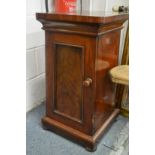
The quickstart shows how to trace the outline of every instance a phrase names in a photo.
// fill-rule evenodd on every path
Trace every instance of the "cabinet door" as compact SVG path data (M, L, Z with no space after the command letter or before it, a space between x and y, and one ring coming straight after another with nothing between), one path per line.
M92 125L93 101L94 93L94 86L94 62L93 49L95 46L93 45L95 41L93 39L85 37L67 34L57 34L53 33L53 35L47 34L48 38L46 56L47 61L46 65L47 77L47 100L48 104L47 111L47 115L52 118L65 124L75 128L86 133L91 133Z

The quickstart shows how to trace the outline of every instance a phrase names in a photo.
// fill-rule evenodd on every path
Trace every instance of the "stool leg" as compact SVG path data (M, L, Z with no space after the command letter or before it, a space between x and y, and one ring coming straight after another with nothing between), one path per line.
M116 100L116 107L120 109L121 109L121 104L123 92L124 86L119 84L117 84L116 93L115 102Z

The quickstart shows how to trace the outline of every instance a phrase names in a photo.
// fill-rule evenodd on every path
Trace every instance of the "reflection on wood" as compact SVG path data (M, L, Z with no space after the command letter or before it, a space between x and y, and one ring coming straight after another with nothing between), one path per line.
M115 87L113 83L111 81L109 74L109 69L117 65L118 58L119 40L116 38L119 38L120 34L118 31L113 31L115 32L110 33L100 36L100 39L98 43L97 57L96 62L96 68L95 66L96 74L96 92L97 90L95 107L94 122L94 129L97 130L100 126L102 121L103 123L107 117L114 111L114 95Z

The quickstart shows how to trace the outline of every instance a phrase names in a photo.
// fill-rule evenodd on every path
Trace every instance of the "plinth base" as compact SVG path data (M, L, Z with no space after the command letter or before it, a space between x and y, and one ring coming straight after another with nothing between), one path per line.
M58 134L63 136L64 137L69 138L69 139L74 141L80 144L85 147L88 151L95 151L97 147L97 144L102 136L105 132L106 130L114 120L119 113L120 111L119 109L115 109L111 115L107 119L103 124L95 133L93 136L88 135L84 133L70 127L50 118L45 116L45 117L42 118L42 121L44 128L45 129L53 131Z

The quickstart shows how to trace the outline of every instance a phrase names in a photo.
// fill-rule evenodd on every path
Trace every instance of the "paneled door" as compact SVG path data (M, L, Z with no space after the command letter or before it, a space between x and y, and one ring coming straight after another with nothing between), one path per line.
M67 125L71 126L79 130L89 134L93 131L90 130L92 126L92 122L91 117L93 106L94 101L93 97L94 77L93 69L95 65L94 61L93 50L94 46L93 37L92 39L85 37L77 36L73 35L57 34L53 33L50 38L46 46L47 50L46 57L47 61L46 66L47 72L46 70L47 76L47 94L48 110L47 115L52 118ZM47 32L46 37L49 37Z

